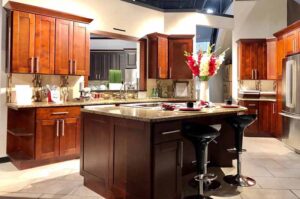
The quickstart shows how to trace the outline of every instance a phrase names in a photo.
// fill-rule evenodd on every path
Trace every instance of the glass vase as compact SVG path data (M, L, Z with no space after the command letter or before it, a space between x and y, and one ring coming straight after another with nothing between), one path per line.
M200 100L204 101L209 102L209 86L208 81L200 81L200 93L199 100Z

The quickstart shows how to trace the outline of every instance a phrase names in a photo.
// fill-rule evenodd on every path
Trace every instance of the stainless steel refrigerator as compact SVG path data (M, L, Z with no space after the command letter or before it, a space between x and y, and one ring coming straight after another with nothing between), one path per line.
M283 142L295 150L296 152L300 153L300 54L296 54L285 58L283 66L283 77L282 81L283 91L283 107L281 115L283 116Z

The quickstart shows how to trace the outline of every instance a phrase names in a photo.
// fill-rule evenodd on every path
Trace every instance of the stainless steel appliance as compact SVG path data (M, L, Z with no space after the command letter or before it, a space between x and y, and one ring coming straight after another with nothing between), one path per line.
M282 81L283 91L283 97L282 99L283 103L283 107L281 115L283 116L283 142L294 149L296 152L300 153L300 54L296 54L286 58L283 65L283 77Z

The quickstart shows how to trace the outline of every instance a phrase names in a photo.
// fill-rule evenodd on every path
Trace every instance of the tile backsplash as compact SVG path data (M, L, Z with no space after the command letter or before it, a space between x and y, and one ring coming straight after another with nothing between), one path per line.
M41 86L43 87L47 85L54 85L58 87L61 87L63 83L64 83L68 91L68 100L75 98L80 96L79 89L79 85L84 82L84 77L82 76L63 76L66 78L63 80L62 76L54 75L40 75L41 82ZM30 74L12 74L12 75L8 77L8 86L7 90L8 102L16 102L16 93L15 89L16 85L29 85L33 90L36 88L33 81L35 77L34 75Z
M269 91L276 91L277 89L277 81L275 80L240 80L239 83L239 90L252 90Z
M175 96L175 90L174 92L175 86L175 82L187 82L188 84L188 94L187 98L193 98L194 96L194 85L193 80L189 79L180 80L164 79L148 79L147 82L147 96L150 97L151 97L152 92L153 88L157 88L158 90L158 96L164 98L174 98Z

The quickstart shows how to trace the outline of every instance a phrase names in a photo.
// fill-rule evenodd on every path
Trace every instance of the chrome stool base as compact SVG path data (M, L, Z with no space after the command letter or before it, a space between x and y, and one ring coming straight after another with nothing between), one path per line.
M225 182L226 182L231 185L237 186L246 187L254 186L256 183L257 182L253 179L249 177L241 175L228 175L223 178Z

